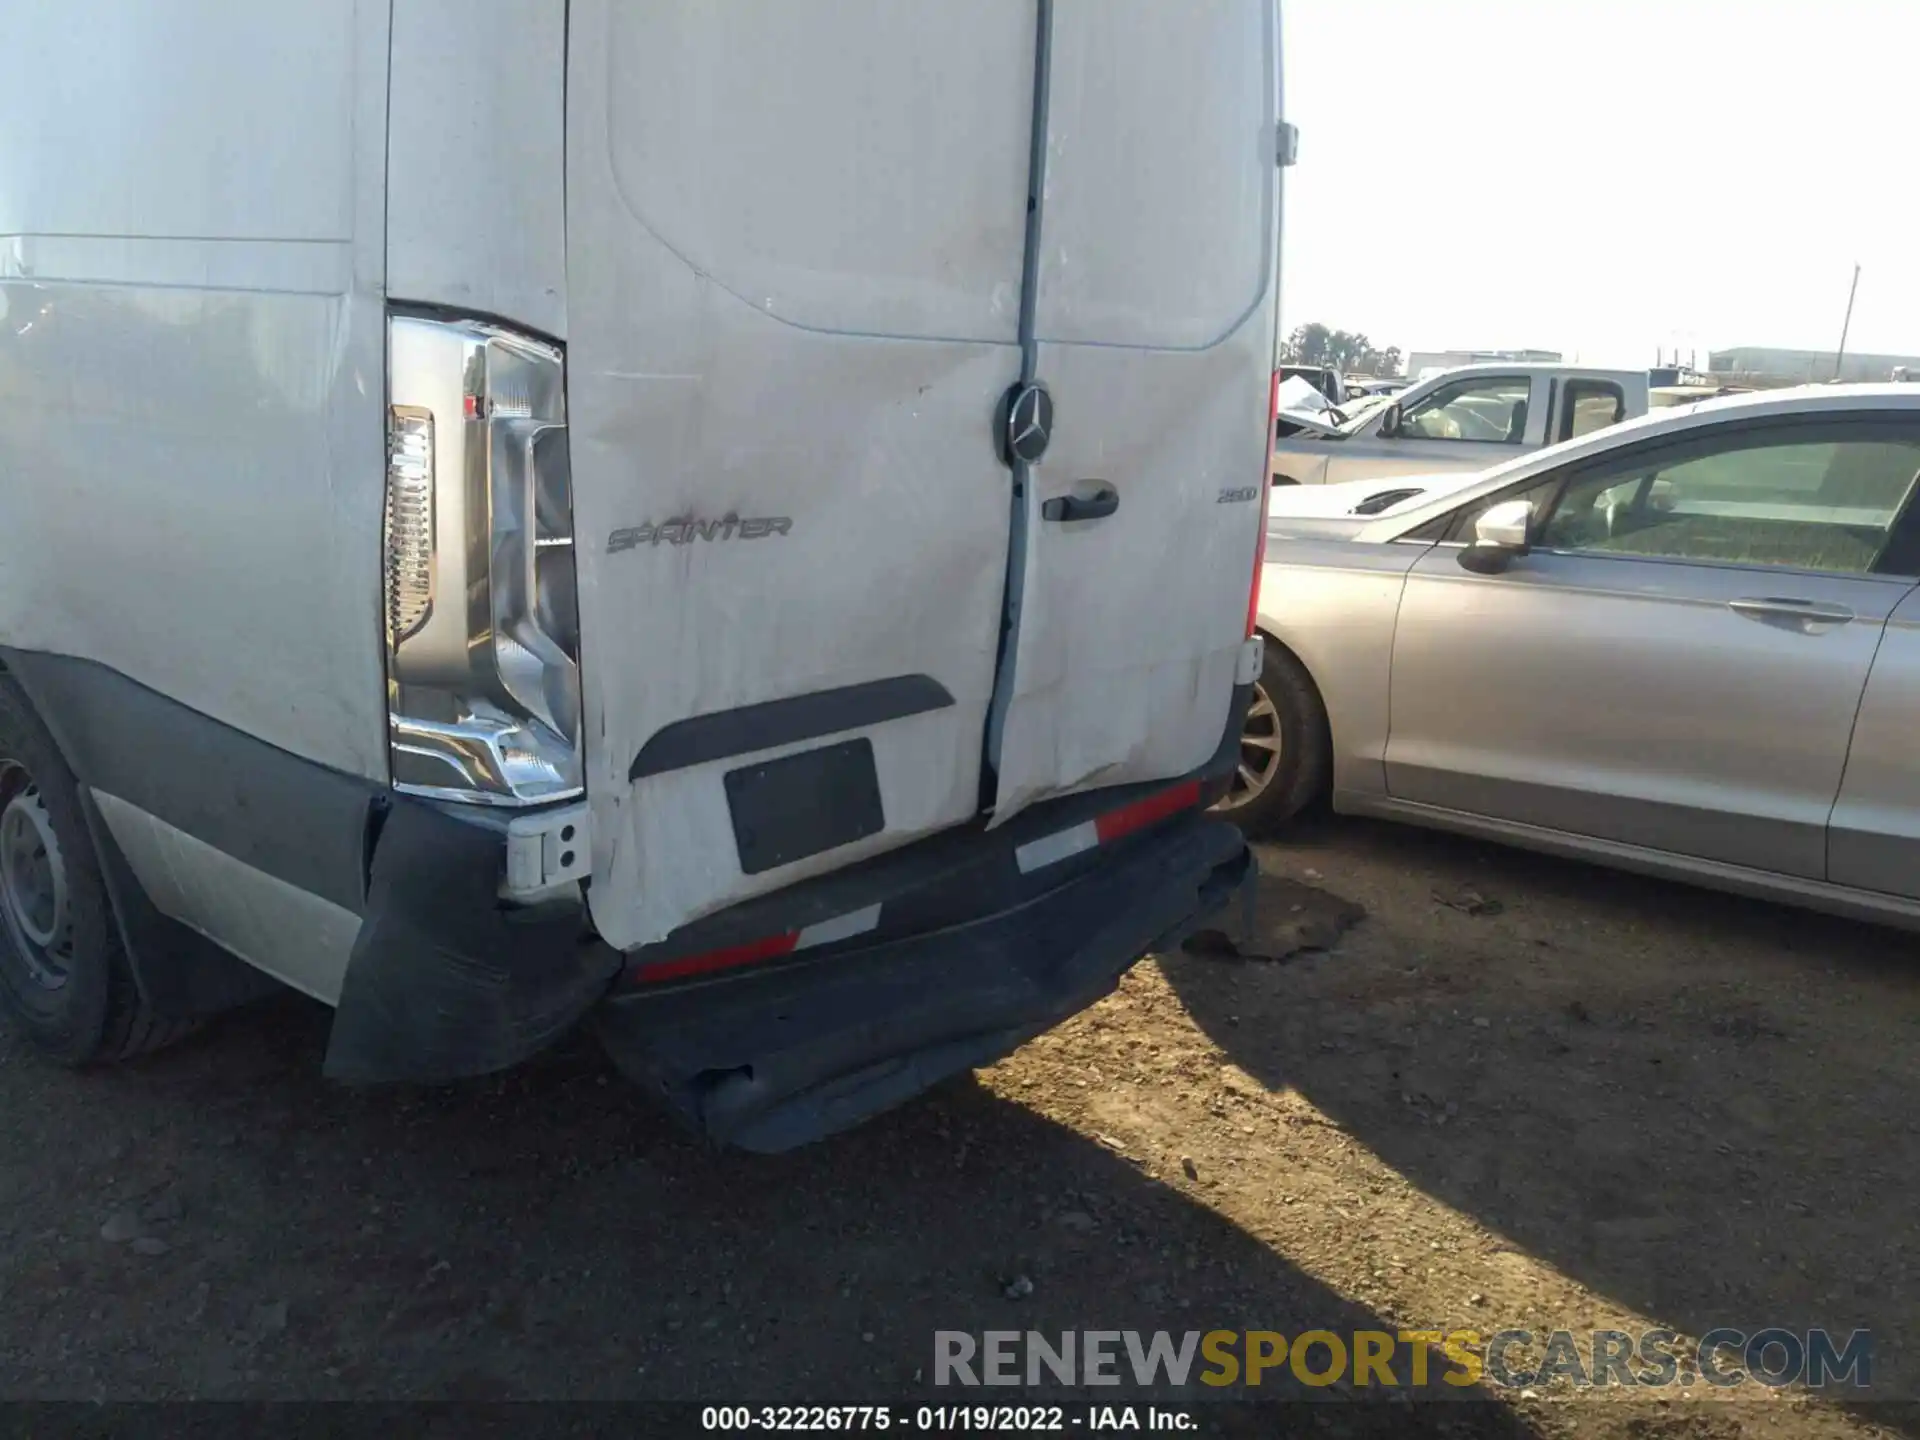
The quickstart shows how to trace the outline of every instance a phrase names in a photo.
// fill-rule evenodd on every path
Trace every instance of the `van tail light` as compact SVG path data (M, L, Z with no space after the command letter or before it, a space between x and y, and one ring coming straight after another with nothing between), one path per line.
M389 449L383 566L392 777L397 789L438 798L510 806L567 798L583 790L577 609L563 356L555 346L489 324L395 315L389 319Z
M1273 460L1272 453L1277 425L1278 395L1282 377L1280 370L1276 368L1271 376L1269 410L1257 502L1258 526L1244 635L1249 640L1256 634L1258 626L1258 612L1268 524L1268 504Z
M413 406L391 406L389 425L389 461L384 524L385 555L384 560L386 626L390 644L410 637L426 620L433 600L434 522L433 413Z

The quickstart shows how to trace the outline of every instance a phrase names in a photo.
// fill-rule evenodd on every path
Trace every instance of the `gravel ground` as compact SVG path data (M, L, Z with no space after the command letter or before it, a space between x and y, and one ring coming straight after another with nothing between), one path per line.
M784 1158L708 1153L653 1113L584 1042L489 1082L433 1091L349 1092L319 1079L327 1013L295 999L229 1018L182 1048L122 1070L69 1075L0 1040L0 1391L9 1399L796 1399L957 1398L927 1386L935 1329L1553 1329L1870 1328L1875 1398L1920 1396L1915 1334L1920 974L1908 936L1410 831L1328 820L1264 852L1259 959L1183 954L1143 963L1112 998L1000 1064L847 1136ZM1621 1398L1485 1387L1466 1404L1320 1404L1280 1412L1195 1408L1223 1433L1648 1437L1920 1436L1908 1412L1752 1387Z

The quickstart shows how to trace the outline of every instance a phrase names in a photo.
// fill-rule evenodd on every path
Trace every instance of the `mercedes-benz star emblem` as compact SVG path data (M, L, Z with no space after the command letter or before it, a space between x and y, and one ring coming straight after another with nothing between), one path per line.
M1053 404L1050 394L1042 384L1035 381L1017 389L1008 411L1006 425L1006 449L1011 458L1029 464L1037 462L1047 449L1053 422Z

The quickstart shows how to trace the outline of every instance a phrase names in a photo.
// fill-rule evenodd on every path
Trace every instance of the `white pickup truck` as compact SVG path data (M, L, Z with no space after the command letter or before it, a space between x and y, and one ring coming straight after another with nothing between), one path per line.
M1290 410L1282 415L1271 460L1275 485L1326 484L1399 475L1486 469L1529 450L1564 441L1648 412L1650 382L1645 371L1604 370L1562 365L1486 364L1453 369L1416 384L1386 403L1369 406L1342 422L1329 415L1314 417Z

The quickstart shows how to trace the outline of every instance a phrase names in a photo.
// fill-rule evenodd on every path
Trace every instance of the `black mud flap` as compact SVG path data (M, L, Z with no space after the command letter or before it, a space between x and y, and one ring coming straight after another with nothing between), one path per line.
M1120 975L1146 953L1175 946L1255 880L1255 862L1238 830L1224 822L1198 815L1135 841L1109 863L1023 905L941 932L669 991L621 993L597 1010L594 1021L611 1056L629 1076L658 1094L680 1119L716 1142L764 1153L781 1152L851 1127L960 1071L990 1063L1114 989Z
M327 1077L350 1082L441 1082L503 1070L525 1060L570 1030L601 1000L621 966L620 954L592 937L578 903L523 910L504 907L498 897L505 852L502 824L489 814L456 815L431 804L399 796L374 842L366 915L347 970L324 1065Z

